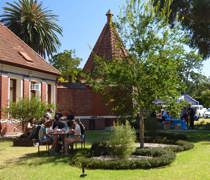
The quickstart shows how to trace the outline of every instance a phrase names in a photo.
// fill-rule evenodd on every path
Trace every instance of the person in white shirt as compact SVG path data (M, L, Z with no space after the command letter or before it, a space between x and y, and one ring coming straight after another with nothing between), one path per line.
M75 142L77 142L81 140L81 130L79 124L74 120L72 120L70 125L70 123L67 124L70 126L68 132L69 133L68 138L67 136L64 140L65 146L65 154L68 154L68 149L70 144L71 145Z
M51 120L53 119L53 111L50 107L50 109L47 109L47 111L45 115L46 116Z

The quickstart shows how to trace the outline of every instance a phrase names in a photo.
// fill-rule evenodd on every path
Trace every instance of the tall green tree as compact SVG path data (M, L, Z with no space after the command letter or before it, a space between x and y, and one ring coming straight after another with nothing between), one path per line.
M1 16L1 21L18 36L32 48L42 56L44 57L51 56L55 51L56 53L57 48L60 44L59 40L58 35L62 35L62 31L61 27L57 23L57 15L53 14L51 10L44 8L42 3L35 0L17 0L12 3L7 2L3 13Z
M176 21L177 15L182 23L183 27L190 31L191 36L191 40L190 43L192 47L198 47L200 52L203 56L205 58L210 56L210 17L209 19L210 13L210 1L208 0L173 0L170 6L170 13L169 20L173 27L173 25ZM154 0L155 4L160 3L161 7L161 8L165 6L169 0Z
M112 104L113 100L123 111L130 113L126 110L132 106L132 115L138 119L140 125L139 129L140 147L144 147L144 120L147 115L154 107L153 101L156 99L161 99L169 104L172 104L184 89L184 82L183 78L189 57L195 62L201 60L201 58L196 51L187 48L187 42L190 40L187 33L182 30L181 26L177 23L173 29L170 28L168 24L168 15L169 13L168 8L163 8L157 16L158 6L153 7L153 2L149 0L145 0L144 2L131 1L127 3L118 24L125 43L129 49L130 55L129 59L120 60L106 61L99 58L96 61L97 65L96 72L96 76L100 78L94 77L92 85L99 91L110 96L109 100ZM110 89L117 89L121 92L127 91L127 96L121 93L116 98L110 93ZM130 104L125 103L128 96L129 96ZM116 110L116 106L112 108Z
M81 74L82 73L80 68L79 67L81 60L81 59L75 56L75 52L72 50L66 50L63 52L59 53L55 55L49 60L51 64L61 72L61 77L60 79L61 81L74 82L78 81L80 79L78 79Z
M188 81L187 82L187 86L186 93L190 94L191 96L200 102L200 104L204 105L206 107L210 107L210 79L205 76L197 72L193 74L192 78Z

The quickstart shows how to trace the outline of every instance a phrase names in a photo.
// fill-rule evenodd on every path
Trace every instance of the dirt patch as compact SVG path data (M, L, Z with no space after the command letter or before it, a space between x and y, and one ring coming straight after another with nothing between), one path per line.
M177 145L166 144L154 143L144 143L144 147L151 148L160 147L164 148L165 147L177 147ZM137 143L136 142L135 147L140 147L139 143Z
M92 157L92 159L97 160L109 161L114 160L118 160L122 159L118 157L106 156L100 156L96 157ZM143 159L141 160L146 159L151 159L152 157L147 156L133 155L129 157L128 160L140 160Z

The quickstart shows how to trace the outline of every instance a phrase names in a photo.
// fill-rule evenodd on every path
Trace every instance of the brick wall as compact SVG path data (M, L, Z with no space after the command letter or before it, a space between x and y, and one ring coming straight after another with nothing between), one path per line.
M1 110L3 109L8 106L8 84L9 78L7 76L1 75L0 78L0 111L1 111L0 116L1 120L3 118L7 118L7 114L6 114Z
M105 105L101 96L93 92L90 88L80 89L62 88L58 87L57 90L57 99L58 111L65 112L73 113L78 116L100 116L111 115L110 111L108 109Z
M59 86L57 88L57 105L58 109L56 109L64 114L67 114L72 113L77 116L106 116L113 115L110 110L111 109L107 108L103 100L102 96L96 93L90 88L86 86L81 88L76 88ZM91 123L90 121L87 125L93 129L103 129L105 128L107 123L105 119L93 119ZM113 123L109 123L110 125Z
M5 121L7 122L0 122L0 135L2 135L2 136L7 134L14 135L19 133L23 131L22 130L21 123L18 123L14 122L16 123L9 121Z

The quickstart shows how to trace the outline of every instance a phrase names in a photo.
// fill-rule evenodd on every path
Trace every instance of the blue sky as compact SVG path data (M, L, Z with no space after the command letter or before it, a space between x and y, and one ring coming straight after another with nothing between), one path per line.
M59 24L63 30L63 37L60 38L62 46L60 47L59 52L64 50L73 49L76 51L77 56L83 59L81 66L82 68L86 61L103 27L106 22L106 17L105 15L109 8L111 9L114 15L119 15L120 8L123 4L124 0L42 0L44 7L49 9L59 16ZM202 72L206 75L210 77L210 59L204 63L204 67ZM12 2L15 0L0 0L0 15L2 12L2 7L4 7L6 2Z

